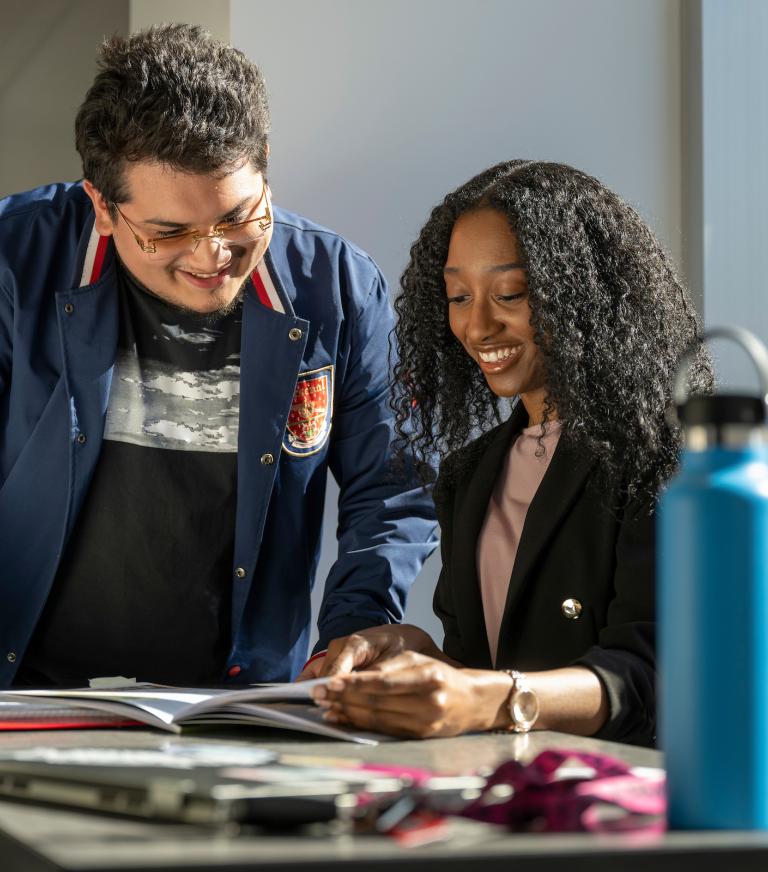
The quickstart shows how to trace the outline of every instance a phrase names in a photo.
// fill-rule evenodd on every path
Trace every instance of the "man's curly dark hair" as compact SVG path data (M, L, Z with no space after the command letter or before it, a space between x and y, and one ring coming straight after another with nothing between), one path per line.
M622 482L626 497L653 495L676 468L680 444L680 431L666 420L676 369L683 353L701 334L700 320L667 255L639 214L592 176L562 164L514 159L487 169L451 193L432 212L410 252L410 261L401 278L402 291L395 303L398 319L395 331L400 356L394 371L393 406L400 450L410 450L422 463L442 459L500 421L503 406L488 386L482 372L450 331L443 271L453 227L460 215L486 206L506 215L525 262L535 341L543 357L547 381L545 420L557 416L562 422L562 436L598 460L600 482ZM701 349L689 372L690 391L707 394L713 387L710 357ZM461 463L452 462L452 474L460 474Z
M183 24L165 24L134 33L127 37L113 36L103 41L98 60L99 71L80 108L75 121L76 146L81 156L84 175L111 204L127 201L128 193L124 179L125 162L156 161L183 172L198 173L228 172L249 160L259 172L266 173L270 119L265 81L258 67L232 46L216 41L201 27Z

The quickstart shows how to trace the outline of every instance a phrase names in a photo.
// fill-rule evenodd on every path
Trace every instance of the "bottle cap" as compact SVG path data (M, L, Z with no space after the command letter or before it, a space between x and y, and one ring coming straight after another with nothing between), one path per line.
M743 395L720 394L707 396L692 396L677 406L677 418L684 427L703 425L721 426L730 425L763 426L766 421L766 406L763 400L757 396Z

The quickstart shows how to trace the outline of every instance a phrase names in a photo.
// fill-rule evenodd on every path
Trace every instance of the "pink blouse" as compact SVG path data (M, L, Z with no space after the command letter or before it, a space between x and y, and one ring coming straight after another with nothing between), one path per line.
M542 425L538 424L524 429L512 444L490 499L486 516L478 541L477 554L477 567L487 633L492 659L495 665L498 646L498 639L512 571L528 508L543 478L555 449L561 432L561 422L553 421L547 423L541 444Z

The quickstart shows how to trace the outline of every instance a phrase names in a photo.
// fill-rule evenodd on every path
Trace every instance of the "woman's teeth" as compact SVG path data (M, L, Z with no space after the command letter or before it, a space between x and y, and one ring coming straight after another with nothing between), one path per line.
M505 360L512 356L517 350L518 346L514 347L500 348L485 352L479 351L478 355L483 362L488 363L493 363Z

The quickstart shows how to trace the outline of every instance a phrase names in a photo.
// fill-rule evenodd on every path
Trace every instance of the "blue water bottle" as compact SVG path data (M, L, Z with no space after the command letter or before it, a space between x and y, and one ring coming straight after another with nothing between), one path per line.
M766 401L768 394L768 351L751 333L735 327L710 330L703 339L727 338L741 345L751 357L760 377L760 395L686 396L687 371L694 351L684 357L676 380L674 402L685 440L680 469L660 498L658 513L659 646L661 746L666 756L669 826L675 829L768 829L768 450L766 446Z

